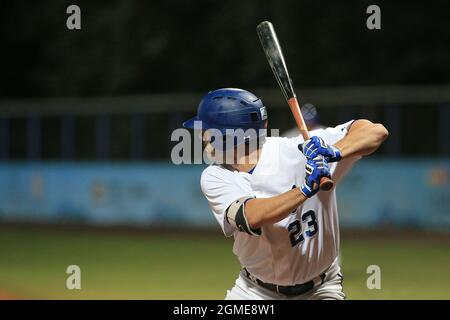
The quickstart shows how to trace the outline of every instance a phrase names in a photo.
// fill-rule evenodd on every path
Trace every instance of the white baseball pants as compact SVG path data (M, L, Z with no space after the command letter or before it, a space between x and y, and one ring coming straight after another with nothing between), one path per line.
M262 287L249 279L241 272L235 283L235 286L230 290L228 290L226 295L225 300L344 300L346 296L343 291L342 283L343 279L338 263L336 262L326 271L326 275L323 284L317 286L304 294L296 296L287 296L267 289Z

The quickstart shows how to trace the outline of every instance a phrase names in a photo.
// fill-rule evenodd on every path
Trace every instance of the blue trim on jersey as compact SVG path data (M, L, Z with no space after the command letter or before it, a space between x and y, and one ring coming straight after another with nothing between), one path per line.
M248 170L248 174L252 174L256 167L256 166L249 171Z

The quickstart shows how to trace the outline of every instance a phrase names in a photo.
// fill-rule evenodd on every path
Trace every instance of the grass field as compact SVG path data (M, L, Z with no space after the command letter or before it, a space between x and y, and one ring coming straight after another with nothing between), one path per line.
M232 286L239 271L239 266L231 251L232 241L219 236L207 235L151 233L120 233L53 229L17 228L0 228L0 296L20 298L45 299L223 299L226 290ZM450 299L450 243L448 237L434 238L425 235L363 236L353 234L342 238L342 264L344 276L344 288L349 299ZM366 267L373 264L380 265L382 274L380 291L366 289ZM67 276L66 267L72 264L80 265L82 290L67 290L65 286Z

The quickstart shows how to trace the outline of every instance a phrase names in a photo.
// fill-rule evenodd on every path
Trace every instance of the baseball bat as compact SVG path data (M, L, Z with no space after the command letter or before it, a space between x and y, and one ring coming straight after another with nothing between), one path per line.
M283 54L276 34L272 23L268 21L262 21L257 27L257 33L269 64L288 104L293 115L298 128L304 140L310 139L309 133L301 112L299 103L294 90L291 78L290 78ZM322 177L320 181L320 188L323 190L330 190L334 184L332 180L327 177Z

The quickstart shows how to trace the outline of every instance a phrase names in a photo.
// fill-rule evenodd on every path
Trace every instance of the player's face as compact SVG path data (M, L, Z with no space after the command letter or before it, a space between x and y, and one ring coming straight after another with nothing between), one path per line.
M215 155L214 149L211 143L211 135L209 131L207 130L202 130L199 134L199 138L200 138L202 142L203 150L206 151L207 155L211 158L213 158Z
M258 160L259 156L258 152L255 152L260 148L259 139L250 141L235 147L227 152L215 149L212 144L213 136L209 130L204 130L201 132L199 132L199 138L201 139L203 148L203 152L207 151L206 152L207 157L217 163L221 163L230 165L239 164L256 164ZM267 121L266 124L267 127Z
M236 162L236 158L234 150L230 150L230 155L221 151L215 149L211 143L213 139L212 133L208 130L203 130L200 134L200 138L202 141L203 151L206 152L207 157L211 160L215 161L216 163L227 164L233 164Z

